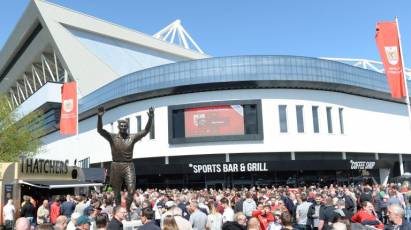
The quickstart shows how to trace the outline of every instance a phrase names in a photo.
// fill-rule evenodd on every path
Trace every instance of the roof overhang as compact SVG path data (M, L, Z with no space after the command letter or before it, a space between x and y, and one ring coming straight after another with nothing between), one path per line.
M206 58L210 56L192 50L186 49L177 45L169 43L140 32L121 26L42 0L32 0L29 4L0 53L0 93L6 93L22 75L28 70L24 69L42 52L48 49L54 51L63 68L68 71L68 74L79 83L79 98L116 79L120 76L91 52L69 31L69 27L123 41L143 47L167 55L189 60ZM30 37L34 31L36 35L31 41Z
M50 180L45 181L29 180L18 180L19 184L23 184L28 185L32 187L48 189L70 188L82 187L99 186L103 186L103 184L101 183L95 183L78 181L70 180L65 181L63 180L54 180L56 181Z

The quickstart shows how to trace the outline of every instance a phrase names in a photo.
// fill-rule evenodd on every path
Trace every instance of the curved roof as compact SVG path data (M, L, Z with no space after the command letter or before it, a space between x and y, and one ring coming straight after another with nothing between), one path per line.
M80 100L80 119L93 115L97 106L102 105L108 109L128 102L161 96L202 91L247 88L296 88L326 90L352 94L392 101L401 102L391 98L385 75L374 71L364 69L339 62L309 57L289 56L235 56L231 57L221 57L174 63L151 68L135 72L124 76L96 90Z

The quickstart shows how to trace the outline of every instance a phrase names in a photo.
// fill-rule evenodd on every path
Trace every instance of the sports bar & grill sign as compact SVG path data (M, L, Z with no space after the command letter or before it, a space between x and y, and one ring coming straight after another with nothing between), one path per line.
M202 164L189 164L189 167L193 169L193 173L197 174L202 173L217 173L238 172L264 172L268 171L266 162L254 162L250 163L230 163Z

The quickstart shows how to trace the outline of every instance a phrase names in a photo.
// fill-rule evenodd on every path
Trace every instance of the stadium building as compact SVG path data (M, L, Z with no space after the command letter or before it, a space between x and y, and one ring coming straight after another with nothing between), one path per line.
M174 187L239 186L282 184L297 185L339 183L356 183L368 177L382 183L411 169L411 141L410 126L405 103L391 98L386 78L377 62L364 60L332 59L291 56L248 56L212 57L204 53L177 20L153 36L136 31L40 0L33 0L29 5L0 53L0 92L9 96L10 107L24 114L37 109L43 109L46 135L41 138L44 144L43 151L37 158L65 161L86 168L109 168L111 157L110 147L107 141L97 133L97 107L104 106L106 110L103 120L105 130L117 133L117 119L129 120L131 134L141 131L147 122L147 109L152 106L155 110L154 124L149 134L134 146L134 159L138 186ZM78 82L79 108L79 134L72 136L60 136L59 121L61 105L61 86L64 81Z

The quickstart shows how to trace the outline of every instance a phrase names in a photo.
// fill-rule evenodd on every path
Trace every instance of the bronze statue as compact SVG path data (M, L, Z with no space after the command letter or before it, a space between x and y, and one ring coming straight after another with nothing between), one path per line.
M118 125L119 133L117 134L108 132L103 128L102 117L105 111L103 107L98 108L98 116L97 129L98 133L106 139L110 144L112 156L112 160L110 172L110 183L114 192L116 202L116 206L121 204L121 196L120 194L123 183L126 185L128 193L126 200L127 204L127 210L130 211L130 206L132 201L132 197L136 186L136 181L135 170L133 161L133 154L134 144L140 140L149 133L154 117L154 109L150 106L148 114L149 119L144 130L135 134L128 134L129 125L126 120L119 120Z

